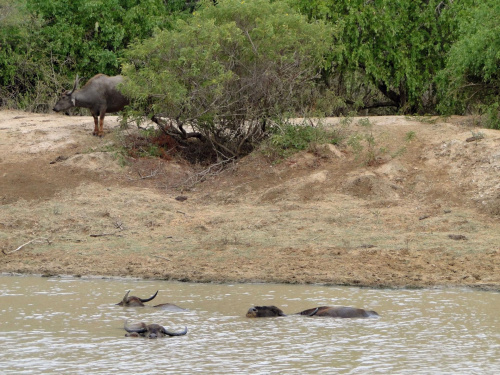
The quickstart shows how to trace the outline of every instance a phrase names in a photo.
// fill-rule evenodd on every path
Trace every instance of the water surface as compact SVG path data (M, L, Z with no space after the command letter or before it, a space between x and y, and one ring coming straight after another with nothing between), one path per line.
M112 372L123 372L147 374L225 373L244 374L305 374L312 373L357 374L495 374L500 372L500 293L462 289L399 290L299 285L255 284L202 284L136 280L55 278L0 276L0 373L5 374L108 374ZM348 305L378 311L379 319L336 319L295 316L261 319L247 319L244 315L250 306L275 304L289 314L320 305ZM171 330L180 330L186 325L189 331L186 336L166 338L154 340L124 337L123 323L127 319L131 322L159 323ZM181 312L164 311L151 308L124 308L116 305L129 288L132 294L146 299L159 289L158 297L147 304L170 302L188 309Z

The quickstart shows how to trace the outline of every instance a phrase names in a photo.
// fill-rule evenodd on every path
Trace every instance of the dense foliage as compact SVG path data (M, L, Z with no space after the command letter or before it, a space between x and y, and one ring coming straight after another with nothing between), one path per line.
M318 95L317 81L326 53L332 45L329 29L323 22L310 23L282 1L255 0L246 2L239 0L219 0L215 6L209 1L203 3L201 8L189 20L177 22L174 30L167 30L157 33L154 37L136 45L127 52L123 71L128 79L124 89L126 94L132 98L132 106L139 120L144 114L155 119L169 134L183 139L193 136L209 142L222 158L236 157L249 152L265 135L266 123L286 113L296 113L310 104L312 99ZM191 128L192 132L188 134L186 127Z
M446 54L457 35L456 17L459 10L469 1L415 0L335 0L293 0L294 4L311 19L318 18L326 20L338 28L337 41L343 47L340 53L331 55L333 66L332 76L336 77L340 74L357 74L349 84L342 87L346 100L357 101L361 107L372 107L380 97L373 92L374 87L385 97L384 105L392 105L398 112L409 113L434 111L435 103L434 77L444 66ZM363 82L362 90L351 90L361 78Z
M60 91L63 86L69 86L77 72L81 77L89 78L98 73L115 74L120 72L119 60L128 45L135 40L150 37L154 29L169 27L174 15L180 15L187 9L185 0L176 0L165 2L161 0L12 0L0 0L1 13L9 11L9 16L0 18L0 95L3 104L34 110L50 108L48 104L55 91Z
M38 111L49 111L61 90L70 87L77 73L85 80L98 73L115 74L123 72L130 77L126 91L133 99L130 117L153 116L164 131L185 139L191 133L210 142L220 156L230 157L248 152L268 133L270 120L280 117L318 115L344 115L363 109L383 108L384 113L457 114L479 113L488 115L488 126L500 128L500 2L492 0L129 0L0 0L0 106Z
M490 127L500 129L500 2L493 0L484 0L477 5L464 11L460 19L460 35L457 41L452 47L447 60L446 68L440 76L440 81L443 99L441 106L441 111L449 113L465 113L478 112L487 114L487 122Z

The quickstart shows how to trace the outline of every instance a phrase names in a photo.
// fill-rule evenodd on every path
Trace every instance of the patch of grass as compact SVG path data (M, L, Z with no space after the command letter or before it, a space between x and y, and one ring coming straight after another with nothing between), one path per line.
M391 155L392 158L396 158L400 156L401 156L407 152L407 148L404 146L403 146L399 148L394 152Z
M405 120L406 119L410 121L415 121L423 123L432 124L433 124L437 123L440 118L436 116L426 115L421 116L415 115L411 116L407 115L409 116L405 116Z
M368 128L372 126L372 125L369 119L367 118L363 118L359 120L358 119L358 124L361 126L366 127Z
M414 131L410 131L405 134L405 140L406 142L410 142L416 138L416 133Z
M354 116L356 116L356 112L351 112L345 117L344 117L340 120L340 124L341 126L346 127L350 125L353 121Z
M383 146L377 147L377 142L372 132L364 134L355 133L348 139L347 144L353 151L357 159L362 159L362 163L366 165L372 166L376 164L379 156L388 152L387 147Z
M330 129L320 125L316 126L312 126L304 124L297 125L286 122L287 123L274 125L271 129L269 138L262 144L261 151L267 156L278 161L285 159L297 152L308 149L313 145L322 144L338 144L341 140L339 133L334 129Z

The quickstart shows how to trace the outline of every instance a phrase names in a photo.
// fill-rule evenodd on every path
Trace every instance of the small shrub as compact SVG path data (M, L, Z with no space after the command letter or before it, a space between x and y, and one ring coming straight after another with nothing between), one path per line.
M364 134L356 133L350 136L346 144L351 148L357 159L361 159L364 165L373 166L378 164L380 155L387 154L388 150L387 146L382 146L377 149L377 142L372 132Z
M173 136L179 139L196 138L211 146L218 159L233 159L249 154L267 137L267 123L272 119L295 113L298 109L312 106L313 99L321 95L320 77L322 68L326 63L326 55L332 48L332 30L323 21L310 22L291 7L287 1L254 0L250 1L230 0L218 0L215 7L213 1L202 1L199 8L187 20L177 22L172 30L159 31L151 39L132 44L123 60L123 73L127 78L122 91L131 98L130 117L155 118L160 127L169 122Z
M359 125L367 128L371 127L372 123L371 125L369 118L363 118L358 121L358 123Z
M439 119L439 117L428 115L416 116L418 115L408 115L404 117L406 118L404 119L411 121L415 121L423 123L432 124L436 124Z
M485 127L499 130L500 128L500 102L495 102L492 104L483 106L485 121Z
M414 131L410 131L405 134L405 141L409 143L410 142L416 138L416 133Z
M303 124L299 125L295 125L290 123L273 126L270 130L270 136L264 143L261 149L265 155L274 159L284 159L297 152L308 149L314 144L338 144L340 141L340 137L337 131L333 129L328 129L321 125L315 127Z
M359 134L355 134L351 136L347 142L347 145L352 148L354 153L358 155L362 152L363 148L362 141L364 137Z
M352 114L347 115L349 116L344 117L340 120L340 124L341 126L346 127L350 125L352 123L353 119Z

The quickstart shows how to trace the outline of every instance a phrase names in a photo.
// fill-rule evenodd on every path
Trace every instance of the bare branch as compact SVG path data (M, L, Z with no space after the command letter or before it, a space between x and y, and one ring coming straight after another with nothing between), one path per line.
M255 46L249 34L248 30L245 30L245 34L250 42L252 46L252 48L255 54L258 54L257 48Z
M110 233L93 234L88 235L91 237L98 237L111 236L115 235L122 236L117 234L118 233L121 231L116 231L118 232Z
M9 252L7 252L4 250L2 250L2 253L6 255L13 253L20 250L27 245L32 243L41 242L48 242L46 243L50 244L50 242L48 238L43 237L39 237L29 241L21 245L17 248L16 249Z
M233 158L225 159L217 163L212 164L207 168L199 172L188 178L185 182L186 185L190 187L204 180L209 176L215 176L222 172L225 168L227 164L234 162L236 159L234 156Z

